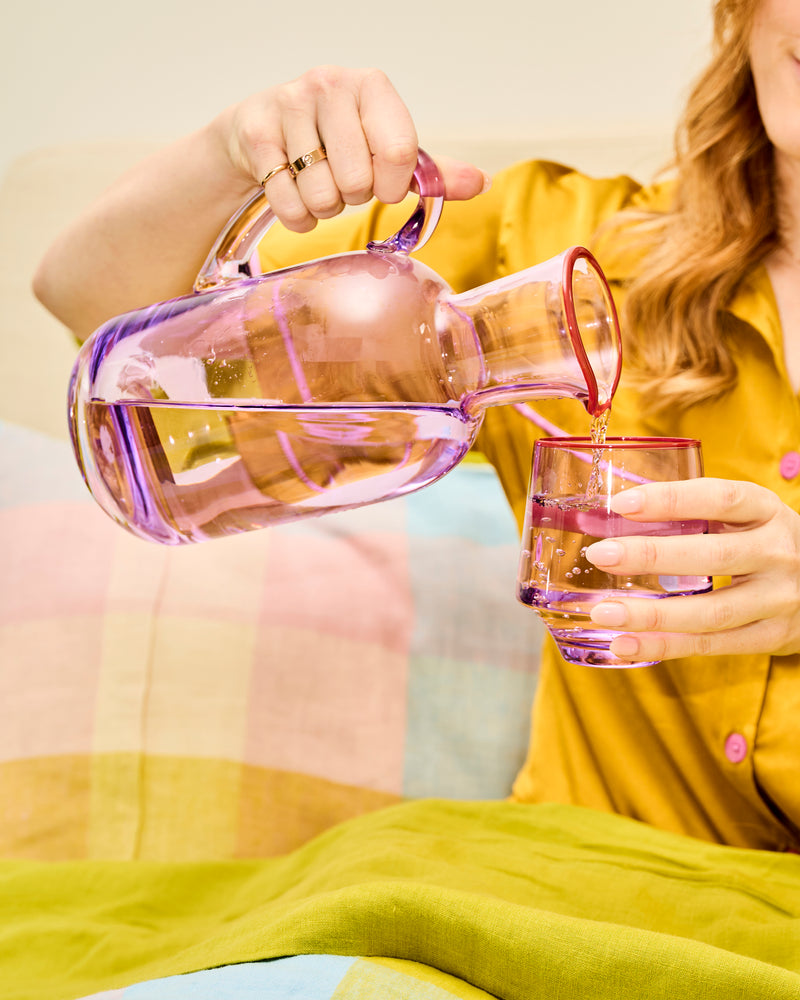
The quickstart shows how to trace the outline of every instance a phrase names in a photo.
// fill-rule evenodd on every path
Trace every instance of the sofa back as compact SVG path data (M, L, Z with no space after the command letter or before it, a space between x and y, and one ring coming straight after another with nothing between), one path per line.
M43 248L63 225L151 144L109 141L34 151L14 164L0 187L0 366L0 458L3 464L0 510L0 855L40 858L101 857L196 858L258 856L287 850L342 819L407 797L498 798L506 795L525 754L543 630L537 618L514 600L518 540L513 520L491 468L467 461L435 485L410 496L354 511L195 546L168 549L142 542L115 526L92 501L81 480L67 438L64 393L76 350L67 332L32 298L29 280ZM661 160L662 144L646 138L610 153L614 144L568 140L535 151L600 171L624 165L645 174ZM510 144L497 148L476 142L473 148L442 148L474 159L491 170L531 151Z

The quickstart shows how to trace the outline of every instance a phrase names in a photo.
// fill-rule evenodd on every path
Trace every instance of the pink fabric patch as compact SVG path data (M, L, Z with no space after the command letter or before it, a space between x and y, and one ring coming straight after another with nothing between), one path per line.
M274 562L271 552L275 530L271 529L245 533L194 545L181 546L170 550L171 555L167 563L159 608L160 613L221 622L238 622L251 625L257 620L262 602L263 579L267 572L280 576L280 567Z
M113 533L119 530L98 511L75 502L50 505L39 504L0 510L0 547L4 561L0 596L0 643L3 665L0 674L0 703L3 707L3 724L0 728L0 759L7 760L61 753L83 753L91 751L96 694L102 662L103 624L110 565L109 552Z
M0 699L3 721L0 731L0 760L7 761L58 754L87 753L92 750L95 704L102 654L102 625L95 616L54 617L24 622L17 626L0 625L0 646L3 652L3 665L0 671Z
M254 659L245 758L248 763L309 774L350 785L401 794L405 742L408 657L414 614L408 579L406 538L381 534L341 537L322 531L311 536L276 532L273 538Z
M245 758L247 763L314 776L352 786L398 794L402 791L406 725L408 661L384 648L334 636L312 635L295 629L264 629L253 670Z
M58 615L102 614L106 600L110 568L109 553L119 529L97 509L85 504L62 503L57 505L34 505L0 510L0 550L3 554L3 570L0 594L0 623Z
M262 624L294 627L323 634L341 636L377 644L404 655L408 653L413 625L414 606L409 577L407 536L378 533L339 536L329 529L309 535L277 531L273 533L259 619Z

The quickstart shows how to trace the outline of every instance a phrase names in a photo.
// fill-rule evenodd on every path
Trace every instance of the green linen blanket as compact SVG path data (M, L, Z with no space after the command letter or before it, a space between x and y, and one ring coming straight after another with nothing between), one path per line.
M648 1000L652 998L719 1000L780 1000L800 997L800 857L721 847L655 830L634 821L572 807L426 800L392 807L342 824L286 856L269 860L174 864L145 862L0 862L0 995L8 1000L66 1000L147 980L219 966L294 955L380 956L427 965L468 985L505 1000Z

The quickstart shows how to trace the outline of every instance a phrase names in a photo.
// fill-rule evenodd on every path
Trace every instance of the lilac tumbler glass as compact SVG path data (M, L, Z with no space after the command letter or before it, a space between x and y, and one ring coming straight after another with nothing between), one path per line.
M650 665L658 661L632 662L616 658L609 649L611 641L623 632L597 626L589 617L594 605L609 598L630 596L656 599L705 592L713 587L709 576L616 575L597 568L585 558L587 547L604 538L638 535L660 536L707 533L706 520L636 522L610 511L611 496L633 486L652 481L678 481L703 475L701 448L698 440L674 438L610 438L600 445L587 438L547 438L536 443L524 528L517 589L517 599L538 612L566 661L600 667L634 667Z

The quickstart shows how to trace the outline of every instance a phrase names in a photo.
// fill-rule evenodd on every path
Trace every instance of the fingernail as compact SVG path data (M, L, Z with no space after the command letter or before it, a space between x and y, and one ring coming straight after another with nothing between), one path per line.
M613 511L620 514L625 514L638 513L643 507L643 497L640 491L632 489L614 495L610 500L610 506Z
M604 626L625 626L628 616L626 607L620 603L612 602L605 602L596 606L592 609L590 617L594 623Z
M618 656L628 658L637 656L639 654L640 644L638 639L633 636L622 636L613 640L611 647L611 651Z
M586 558L598 567L608 567L616 565L621 561L623 554L623 546L618 542L611 540L604 540L591 544L586 551Z
M491 187L492 183L492 177L486 172L482 171L483 176L484 180L483 186L480 193L482 194L488 192Z

